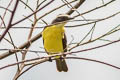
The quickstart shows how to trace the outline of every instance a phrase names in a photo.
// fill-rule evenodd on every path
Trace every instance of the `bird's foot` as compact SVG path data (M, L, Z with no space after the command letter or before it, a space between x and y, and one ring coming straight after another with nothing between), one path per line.
M63 54L63 58L67 57L66 56L66 54Z
M51 62L52 62L52 59L50 57L48 61Z

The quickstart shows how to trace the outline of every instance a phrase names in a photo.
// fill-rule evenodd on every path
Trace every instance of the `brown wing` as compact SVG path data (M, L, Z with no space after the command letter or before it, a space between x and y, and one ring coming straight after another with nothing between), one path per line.
M67 52L67 41L65 33L64 34L64 38L63 36L62 41L64 52Z

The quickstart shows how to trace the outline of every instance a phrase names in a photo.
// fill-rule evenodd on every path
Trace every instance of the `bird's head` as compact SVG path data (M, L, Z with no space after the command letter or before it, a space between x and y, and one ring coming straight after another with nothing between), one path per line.
M52 24L60 22L62 22L73 19L73 17L72 19L69 15L65 14L59 14L52 22Z

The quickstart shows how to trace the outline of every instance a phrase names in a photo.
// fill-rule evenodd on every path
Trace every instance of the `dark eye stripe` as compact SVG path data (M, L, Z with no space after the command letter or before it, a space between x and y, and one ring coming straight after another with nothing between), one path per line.
M69 18L65 16L63 17L59 17L55 19L52 23L60 22L65 21L69 19Z

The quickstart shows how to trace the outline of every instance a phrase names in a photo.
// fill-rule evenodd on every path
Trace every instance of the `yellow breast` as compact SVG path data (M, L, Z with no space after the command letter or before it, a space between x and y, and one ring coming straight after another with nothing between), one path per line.
M56 53L63 52L63 48L62 39L64 35L64 26L59 26L55 25L53 26L52 26L45 28L42 34L44 41L44 46L45 50L49 53Z

